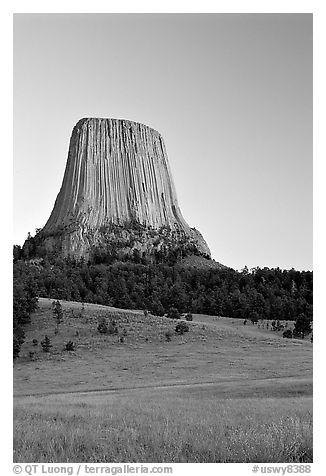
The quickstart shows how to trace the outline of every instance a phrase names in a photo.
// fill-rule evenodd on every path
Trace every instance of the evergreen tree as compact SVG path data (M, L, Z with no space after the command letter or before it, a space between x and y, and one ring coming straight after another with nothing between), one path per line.
M59 331L59 326L63 321L63 311L62 306L59 300L57 300L52 302L52 306L54 318L56 323L56 328L57 334Z
M52 346L50 339L46 334L45 339L41 341L41 345L44 353L45 351L46 353L50 352L50 350Z
M293 332L294 335L299 336L303 339L304 339L305 335L310 334L312 330L311 325L311 323L309 319L305 314L301 313L296 320Z
M165 312L164 308L159 300L152 302L149 307L150 313L154 315L155 316L164 316Z
M168 311L167 316L168 318L173 319L180 319L180 317L181 317L179 312L177 308L173 307L171 307Z
M21 347L25 340L25 334L23 328L20 326L14 326L13 337L13 358L14 360L19 357Z

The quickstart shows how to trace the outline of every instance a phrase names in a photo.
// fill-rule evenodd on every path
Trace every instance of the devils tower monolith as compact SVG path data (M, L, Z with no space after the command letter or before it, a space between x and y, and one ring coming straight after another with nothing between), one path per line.
M73 129L70 141L67 163L61 188L48 221L38 235L38 243L42 243L42 251L58 253L65 257L86 258L110 253L118 258L124 256L151 256L163 261L165 256L171 252L182 257L191 254L210 256L210 251L200 232L189 226L184 219L179 207L163 138L157 131L145 125L127 120L95 118L80 119Z

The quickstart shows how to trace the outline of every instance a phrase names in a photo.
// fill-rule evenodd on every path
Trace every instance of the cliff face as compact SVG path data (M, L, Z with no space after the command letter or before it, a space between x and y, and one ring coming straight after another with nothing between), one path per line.
M184 219L179 208L163 139L158 132L145 125L125 120L90 118L80 120L74 128L71 137L67 163L62 185L49 219L41 232L46 248L50 250L59 248L65 256L70 255L78 257L89 255L92 248L112 243L117 238L125 242L127 250L130 234L134 236L132 248L145 252L150 252L163 246L162 237L173 242L182 241L201 254L210 255L209 249L205 241L197 230L191 229Z

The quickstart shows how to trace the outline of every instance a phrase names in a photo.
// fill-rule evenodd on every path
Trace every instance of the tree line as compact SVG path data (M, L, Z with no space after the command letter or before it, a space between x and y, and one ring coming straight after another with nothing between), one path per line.
M116 261L111 264L80 261L58 258L52 260L44 259L33 261L26 261L15 254L14 263L15 288L32 290L35 295L56 299L95 303L130 309L147 309L157 315L164 315L172 306L182 313L189 312L223 316L242 319L296 320L301 313L311 321L313 316L313 273L309 271L283 270L279 268L255 268L249 271L246 267L240 272L230 268L214 269L197 269L193 267L185 267L179 264L171 265L163 263L145 264L130 260L126 262Z

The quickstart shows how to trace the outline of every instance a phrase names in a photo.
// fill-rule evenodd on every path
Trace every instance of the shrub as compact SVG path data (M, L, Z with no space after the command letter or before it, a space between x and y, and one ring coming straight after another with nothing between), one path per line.
M38 344L38 340L36 339L34 339L32 340L33 346L37 346Z
M185 323L187 322L182 321L181 322L177 324L175 328L175 332L180 335L181 335L189 331L189 326Z
M85 306L83 301L82 304L80 311L78 312L78 316L81 320L84 316Z
M259 319L259 316L257 312L255 311L253 311L250 315L250 319L253 325L257 324Z
M291 339L293 337L291 329L288 329L284 331L283 334L283 338L289 338Z
M108 334L112 335L117 334L118 334L118 329L116 321L113 319L111 319L108 327Z
M108 326L105 318L101 318L98 324L97 329L100 334L108 334Z
M114 319L110 319L109 325L107 322L105 317L104 319L104 317L99 320L99 323L97 327L98 332L102 334L108 334L113 335L118 334L118 329L116 321Z
M75 351L75 345L73 341L68 341L65 346L65 351Z
M173 307L171 307L168 311L167 316L168 318L173 319L180 319L180 314L178 310L179 309L177 309Z
M49 337L46 335L43 341L41 341L41 347L42 345L43 352L49 352L51 347L52 347L52 345Z
M14 327L13 338L13 358L14 360L19 357L21 346L24 342L25 338L25 334L22 328L20 327L16 327L15 329Z
M189 311L185 316L186 321L192 321L193 319L193 317L191 313Z
M302 313L298 316L298 317L295 323L295 325L293 331L293 335L295 335L302 338L303 340L305 335L311 333L312 329L311 326L311 322L309 318L309 317Z
M154 301L151 305L149 309L152 315L153 314L155 316L160 316L160 317L164 316L165 312L165 311L160 301Z
M169 330L165 332L165 337L167 342L170 342L172 337L172 332Z

